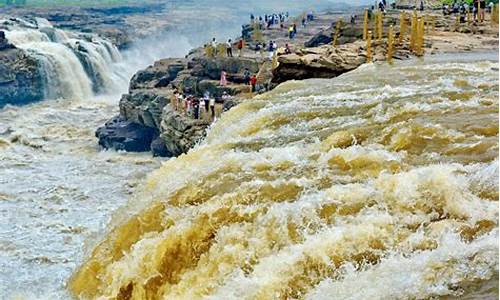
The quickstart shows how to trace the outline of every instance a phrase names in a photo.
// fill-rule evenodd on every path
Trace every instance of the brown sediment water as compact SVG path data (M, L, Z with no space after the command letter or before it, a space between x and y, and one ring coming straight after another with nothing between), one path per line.
M68 283L71 292L80 298L125 299L405 299L454 298L475 299L496 298L498 291L498 63L496 56L462 56L458 59L444 56L389 65L368 64L335 79L286 82L272 91L240 105L224 115L210 131L206 140L186 155L170 160L151 174L142 187L115 217L109 230Z

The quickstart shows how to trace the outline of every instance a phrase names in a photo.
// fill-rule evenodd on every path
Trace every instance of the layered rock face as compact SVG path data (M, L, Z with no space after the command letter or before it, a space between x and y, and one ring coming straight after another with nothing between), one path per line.
M175 111L169 103L175 89L200 97L207 91L214 97L219 97L225 92L231 95L237 95L248 91L249 87L243 84L245 68L254 73L259 71L259 61L255 59L222 57L214 58L203 57L200 51L195 51L186 58L182 59L165 59L158 61L153 65L136 73L131 80L128 94L123 95L120 101L120 116L114 118L96 132L100 145L106 148L111 148L119 150L126 150L130 148L131 140L135 143L143 143L139 151L152 151L154 155L163 156L176 156L185 153L204 137L206 129L210 124L206 121L193 119ZM229 84L224 87L219 84L221 71L226 71ZM137 138L136 133L141 131L149 138L143 139Z
M332 78L354 69L366 62L365 50L362 43L358 42L344 46L336 47L328 45L312 48L308 48L300 50L292 54L281 56L279 59L279 65L273 72L273 83L280 83L289 80L301 80L311 78Z
M44 85L43 78L39 64L37 60L27 55L24 50L16 48L6 40L1 30L0 33L0 108L7 104L22 104L40 100L44 98Z

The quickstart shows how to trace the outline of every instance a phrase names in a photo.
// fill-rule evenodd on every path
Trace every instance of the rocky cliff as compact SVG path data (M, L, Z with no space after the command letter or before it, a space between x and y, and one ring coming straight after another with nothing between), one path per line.
M260 59L226 57L208 58L203 56L199 49L192 52L187 58L179 59L163 59L143 70L138 71L131 80L128 94L123 95L120 101L120 115L111 120L96 132L100 145L106 148L113 148L118 150L137 151L132 149L141 149L138 151L152 151L154 155L165 156L176 156L185 153L204 137L206 129L210 124L206 121L193 119L175 111L169 103L175 89L181 90L185 94L190 94L200 97L207 91L213 96L219 97L225 92L234 96L249 92L249 87L243 84L243 74L246 69L256 74L260 67ZM223 70L227 73L228 85L223 87L219 83L220 75ZM143 131L142 135L137 133Z
M0 32L0 108L7 104L22 104L40 100L44 98L44 85L40 67L37 60L27 55L25 51L17 48L8 42L2 30Z

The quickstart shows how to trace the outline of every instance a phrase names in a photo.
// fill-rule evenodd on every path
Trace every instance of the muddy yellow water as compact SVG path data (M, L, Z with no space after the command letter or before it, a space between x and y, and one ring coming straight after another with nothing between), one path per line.
M470 297L496 298L498 288L498 62L477 60L464 62L439 61L403 63L392 67L368 65L335 79L289 82L230 111L210 130L207 140L187 154L167 162L149 177L142 188L116 216L108 232L69 281L69 290L80 298L123 299L414 299Z

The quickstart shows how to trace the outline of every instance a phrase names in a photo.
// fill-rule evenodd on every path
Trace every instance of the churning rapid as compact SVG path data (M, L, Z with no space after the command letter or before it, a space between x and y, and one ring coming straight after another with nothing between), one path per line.
M69 287L73 294L82 298L129 299L420 299L446 296L497 297L498 267L498 62L475 59L456 62L444 58L426 62L412 61L394 66L368 65L332 80L311 80L285 83L273 91L242 104L227 113L211 130L206 141L187 154L167 162L150 176L126 207L117 214L108 233L71 278Z
M21 19L3 20L2 22L7 29L5 32L7 39L17 47L23 49L37 61L40 75L43 79L43 93L45 99L56 99L60 98L73 99L87 99L96 94L115 94L121 92L126 88L130 73L125 71L121 65L122 57L117 48L110 42L94 34L90 34L65 31L55 28L45 19L37 18L32 21Z

